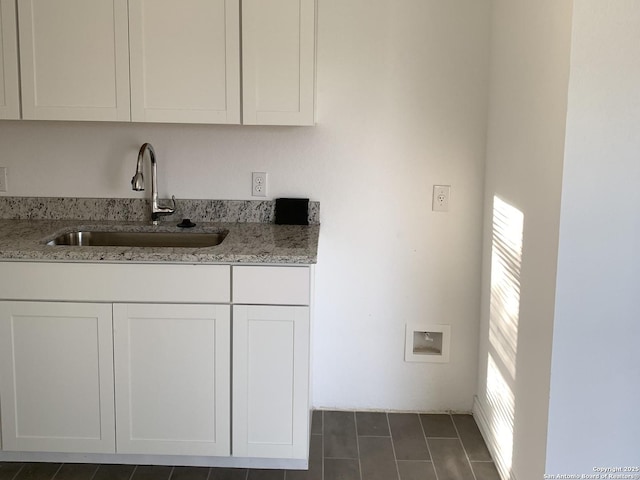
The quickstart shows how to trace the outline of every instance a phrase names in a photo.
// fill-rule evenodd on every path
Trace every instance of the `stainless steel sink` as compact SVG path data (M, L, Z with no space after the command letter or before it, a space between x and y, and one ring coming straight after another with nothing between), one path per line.
M136 232L76 231L60 235L46 244L53 246L59 245L74 246L114 246L137 247L201 248L219 245L224 239L228 232L212 233L187 233L165 232Z

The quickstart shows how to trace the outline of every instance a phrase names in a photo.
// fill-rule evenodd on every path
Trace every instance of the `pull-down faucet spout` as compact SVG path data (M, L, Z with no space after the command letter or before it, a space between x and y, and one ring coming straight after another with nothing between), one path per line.
M151 165L151 173L152 221L154 225L158 224L160 216L173 214L175 210L175 197L172 196L173 206L160 205L158 201L157 174L157 164L154 149L150 143L144 143L141 147L138 155L136 171L131 181L133 191L144 191L143 161L145 151L148 151Z

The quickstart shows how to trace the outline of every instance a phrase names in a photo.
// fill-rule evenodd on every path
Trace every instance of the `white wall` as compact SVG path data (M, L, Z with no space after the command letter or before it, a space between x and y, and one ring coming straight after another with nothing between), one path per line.
M556 268L570 47L572 0L545 0L522 2L495 0L493 4L492 24L490 101L487 142L481 320L477 411L485 421L484 431L495 444L495 459L505 479L534 480L542 479L544 468Z
M640 378L639 344L640 336L640 288L638 278L640 268L640 133L640 4L635 0L604 1L584 0L575 4L568 121L562 197L560 240L554 334L547 462L547 473L593 473L593 467L623 467L640 465L640 390L637 383Z
M140 195L129 189L139 145L148 140L158 153L160 195L182 198L249 199L251 171L268 171L270 197L304 195L321 202L321 238L317 271L314 341L314 402L315 406L431 410L470 410L476 381L482 200L486 119L490 0L318 0L318 61L317 86L318 126L309 128L198 126L36 122L0 122L0 166L9 167L9 195L32 196L130 197ZM420 321L453 325L450 364L408 364L403 361L405 323ZM453 185L450 214L431 213L430 191L433 184Z

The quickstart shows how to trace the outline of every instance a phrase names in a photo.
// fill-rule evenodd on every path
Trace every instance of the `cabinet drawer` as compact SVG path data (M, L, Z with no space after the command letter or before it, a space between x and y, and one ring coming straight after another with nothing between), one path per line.
M310 305L310 272L309 267L274 267L252 266L233 267L233 303L244 304L300 305Z
M68 263L1 262L0 291L3 299L12 300L43 300L105 302L148 302L171 303L228 303L230 299L230 265L132 264L104 264Z

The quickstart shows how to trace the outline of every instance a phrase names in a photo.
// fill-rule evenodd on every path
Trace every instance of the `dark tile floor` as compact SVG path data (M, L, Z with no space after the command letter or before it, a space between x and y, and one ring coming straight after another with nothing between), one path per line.
M35 463L0 463L0 480L500 480L485 444L471 415L424 414L316 411L313 417L310 457L310 467L308 471L260 470L185 467Z

